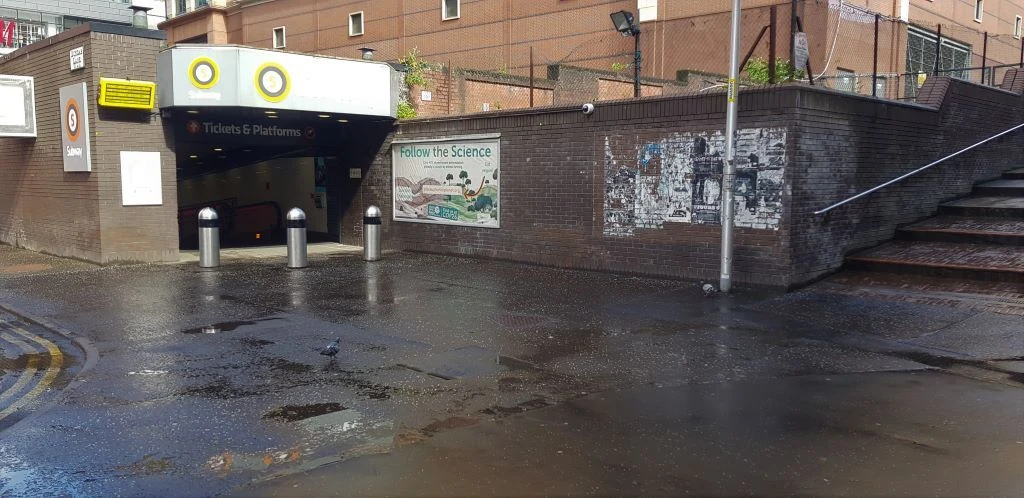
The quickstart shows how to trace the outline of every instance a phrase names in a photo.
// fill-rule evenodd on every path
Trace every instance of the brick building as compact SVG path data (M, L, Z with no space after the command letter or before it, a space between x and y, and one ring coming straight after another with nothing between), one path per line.
M632 96L630 82L633 42L613 31L608 15L621 9L634 12L641 28L642 73L649 95L672 93L670 87L694 75L703 77L697 86L684 84L686 92L707 89L728 70L729 0L685 1L661 0L585 0L570 2L551 0L356 0L334 1L301 0L181 2L168 6L169 20L161 25L171 43L190 42L227 43L347 57L360 57L362 47L373 49L377 60L395 61L415 50L421 59L443 66L525 78L532 70L545 79L551 66L572 66L614 74L597 90L581 89L577 92L599 100ZM753 47L760 29L770 24L771 8L775 6L777 54L788 59L792 6L808 34L812 72L829 87L871 95L873 80L883 97L912 98L919 83L917 73L933 73L939 29L942 33L939 69L959 78L997 84L1006 67L989 74L992 66L1020 63L1022 0L746 0L744 4L742 47ZM879 15L878 72L882 77L873 79L875 14ZM753 51L755 57L768 57L768 42L763 39ZM501 107L526 107L527 97L507 98L517 103ZM460 111L481 111L479 105L448 106ZM472 100L475 89L466 88L456 97ZM560 103L543 92L535 103ZM515 90L526 97L530 90Z
M77 0L73 2L63 2L55 0L0 0L0 54L5 54L84 23L95 21L118 25L132 25L137 22L151 29L166 19L165 14L164 0ZM134 19L133 6L138 13L139 19Z

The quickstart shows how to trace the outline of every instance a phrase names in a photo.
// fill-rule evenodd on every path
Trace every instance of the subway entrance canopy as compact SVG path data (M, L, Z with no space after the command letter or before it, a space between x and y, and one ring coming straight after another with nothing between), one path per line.
M273 158L307 156L337 156L346 145L366 143L366 132L387 133L396 117L402 75L391 65L383 62L338 58L228 45L179 45L162 51L158 57L158 103L162 117L169 120L173 129L179 176L191 176L211 170L235 167Z
M396 118L400 78L392 65L380 62L335 58L225 45L181 45L162 51L158 57L159 99L161 109L199 109L215 107L234 107L350 115L371 118Z

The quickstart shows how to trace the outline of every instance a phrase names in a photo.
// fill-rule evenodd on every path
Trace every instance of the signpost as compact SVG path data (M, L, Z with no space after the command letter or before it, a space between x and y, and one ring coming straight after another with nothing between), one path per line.
M801 70L806 67L809 55L809 48L806 33L798 32L794 34L793 46L794 50L794 68L797 70Z

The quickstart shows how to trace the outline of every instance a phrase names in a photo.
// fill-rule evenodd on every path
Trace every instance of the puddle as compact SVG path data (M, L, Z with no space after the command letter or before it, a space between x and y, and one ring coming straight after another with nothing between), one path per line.
M475 418L458 416L453 416L441 421L437 421L425 426L422 430L424 433L431 434L442 431L475 425L479 423L479 419Z
M154 454L144 456L140 461L131 464L116 467L116 470L133 474L143 474L147 475L165 473L174 470L175 466L170 458L154 458Z
M29 367L38 368L43 365L46 365L49 358L48 354L31 353L29 354L22 354L14 358L4 357L0 357L0 374L10 371L22 371Z
M255 324L266 321L279 320L281 318L266 318L262 319L249 321L232 321L216 323L211 325L207 325L190 329L180 331L185 334L213 334L233 331L243 326L255 325Z
M293 422L345 410L347 409L338 403L318 403L320 404L298 405L286 405L266 413L262 418L265 420L275 420L287 422Z
M247 390L231 384L227 381L220 381L204 386L192 387L177 393L180 396L197 396L206 398L223 399L234 399L260 395L264 393Z
M989 361L964 359L938 356L923 352L917 351L901 351L891 353L892 356L898 357L933 367L945 370L962 371L964 367L978 369L999 375L1003 375L1007 380L1021 384L1024 384L1024 373L1005 369L996 362Z
M550 406L551 402L542 398L537 398L528 400L511 407L501 406L493 406L479 411L479 413L491 416L500 417L527 412L533 410Z

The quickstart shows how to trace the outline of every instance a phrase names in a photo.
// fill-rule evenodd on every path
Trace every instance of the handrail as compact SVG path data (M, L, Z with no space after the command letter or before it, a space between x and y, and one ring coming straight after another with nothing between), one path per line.
M820 210L813 213L819 215L857 199L868 195L876 191L905 179L938 164L995 139L1024 127L1024 123L1022 123L963 149L942 158L901 176L884 183Z

